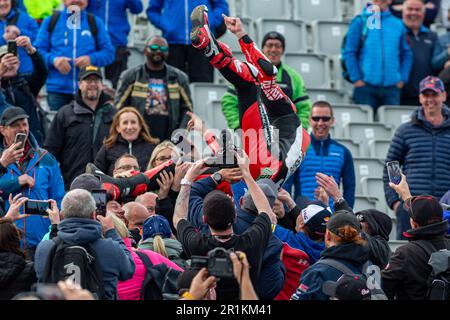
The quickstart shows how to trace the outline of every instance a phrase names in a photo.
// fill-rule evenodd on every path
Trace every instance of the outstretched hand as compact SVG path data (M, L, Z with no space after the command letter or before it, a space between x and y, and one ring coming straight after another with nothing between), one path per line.
M238 39L239 39L246 35L246 33L244 29L241 21L240 18L234 17L229 17L224 14L222 14L223 19L225 24L227 28L231 33L235 34Z
M410 194L409 186L406 180L406 176L402 173L401 176L401 180L399 184L398 185L391 182L389 182L389 186L396 191L400 198L404 201L411 197L411 192Z

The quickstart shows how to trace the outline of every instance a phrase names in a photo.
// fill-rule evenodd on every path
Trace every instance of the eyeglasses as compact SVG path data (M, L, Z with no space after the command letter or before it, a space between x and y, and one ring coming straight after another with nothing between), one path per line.
M163 52L168 52L169 48L168 46L162 46L155 44L151 44L153 45L149 45L148 48L153 51L161 50L159 51Z
M283 48L281 44L265 44L264 46L268 48L282 49Z
M139 171L139 167L134 165L124 165L122 166L117 168L117 170L123 170L127 171L130 170L134 170Z
M331 120L333 118L329 116L314 116L310 118L315 122L319 122L321 119L323 122L327 122Z
M170 156L164 157L166 156L162 156L157 158L154 160L161 162L163 162L168 161L172 159L172 157Z

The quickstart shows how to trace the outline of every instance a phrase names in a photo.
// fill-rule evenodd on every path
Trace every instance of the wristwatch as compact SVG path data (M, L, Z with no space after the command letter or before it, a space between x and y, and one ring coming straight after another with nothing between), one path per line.
M214 172L216 173L212 174L211 178L212 176L212 178L216 183L218 186L222 181L222 175L218 172Z
M341 205L345 200L344 197L342 197L338 198L335 202L335 204Z
M180 185L187 185L192 186L192 181L188 180L190 179L182 178L181 183L180 181Z

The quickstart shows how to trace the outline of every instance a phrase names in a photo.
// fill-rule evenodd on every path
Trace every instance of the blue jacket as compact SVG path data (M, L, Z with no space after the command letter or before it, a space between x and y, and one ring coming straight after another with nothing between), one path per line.
M393 138L387 154L386 161L399 161L402 171L406 176L410 189L412 195L428 194L440 198L450 189L450 181L448 178L450 174L450 111L447 106L442 109L442 113L444 117L444 123L439 127L433 127L425 118L422 107L418 107L412 114L411 121L403 124L397 129ZM388 186L389 181L386 168L384 168L384 173L383 178L385 195L388 205L392 208L393 203L400 200L396 192Z
M285 276L285 269L280 258L282 250L282 242L272 235L267 246L263 256L259 281L255 289L261 300L273 300L282 289L284 284ZM193 225L204 233L209 233L209 229L207 225L203 223L203 200L207 194L216 189L216 184L212 178L208 177L197 181L192 186L189 202L189 208L188 219ZM245 212L237 207L237 219L232 228L236 234L242 234L245 230L249 228L256 216L257 215Z
M440 44L437 34L423 26L421 27L417 36L414 35L411 30L407 28L407 34L406 39L413 52L413 63L408 82L402 90L402 97L417 98L419 94L419 85L421 80L430 75L434 75L436 76L443 67L448 58L448 54L447 50L443 50Z
M325 244L317 242L312 240L308 237L302 232L295 233L277 224L273 233L277 238L283 242L287 243L290 247L301 250L307 254L309 258L310 265L314 264L320 257L321 252L325 249Z
M315 177L316 173L320 172L329 175L333 176L335 180L339 185L342 180L343 188L343 195L350 207L353 207L355 199L355 176L353 159L350 151L344 146L329 137L325 140L318 140L310 133L311 140L311 144L308 149L304 160L294 175L286 181L283 187L289 191L293 182L296 190L295 198L300 195L308 197L311 200L315 199L314 195L314 191L318 186ZM329 206L332 208L334 203L330 200Z
M28 36L33 43L37 34L39 29L39 26L35 20L26 13L26 11L20 11L12 9L8 15L6 20L0 20L0 30L2 36L7 26L7 21L11 19L16 15L19 14L16 25L20 31L22 36ZM31 74L33 70L33 67L31 59L26 52L24 48L18 46L18 56L20 60L19 74ZM6 41L1 35L0 40L0 46L8 44Z
M57 201L59 207L64 194L64 184L58 163L54 156L39 147L31 133L28 140L34 149L32 152L30 160L26 168L25 172L35 180L35 184L33 188L22 188L17 180L22 174L15 163L8 166L8 170L6 174L0 177L0 189L2 192L1 196L5 199L6 208L9 208L8 196L11 192L14 195L20 193L30 199L39 200L45 200L52 199ZM48 231L50 221L40 216L33 215L27 218L16 221L16 226L25 232L25 236L26 246L34 249ZM3 144L1 152L4 148Z
M90 245L102 271L106 299L118 299L117 294L117 285L118 281L124 281L129 279L133 276L135 269L134 261L125 244L114 229L107 231L103 239L101 224L94 220L82 218L69 218L63 220L58 226L58 236L66 243L73 245ZM38 246L35 255L35 268L38 282L43 282L45 267L49 253L55 244L53 240L44 240Z
M92 65L100 67L106 66L112 63L115 58L115 51L108 34L102 21L96 17L98 51L96 48L96 42L91 33L85 9L81 13L81 22L79 30L75 28L69 29L67 25L67 19L74 20L63 10L50 36L48 32L48 27L52 16L46 18L42 23L35 42L35 45L43 56L49 70L47 82L47 91L53 93L75 94L77 90L78 74L79 69L74 67L74 62L76 58L86 55L90 57ZM56 57L67 57L71 59L71 71L66 75L61 74L53 65L54 61Z
M343 273L333 267L323 264L316 263L305 270L302 275L300 280L300 284L296 292L292 295L291 300L327 300L331 298L322 292L322 286L325 281L336 281L341 277ZM356 274L362 274L362 266L369 260L369 251L368 246L362 246L351 243L348 244L342 244L325 249L321 254L321 258L326 258L335 259L344 264Z
M190 16L194 8L200 5L205 5L209 8L208 17L211 30L213 31L223 22L222 13L229 15L229 10L227 0L166 0L151 0L149 6L146 11L149 21L163 32L163 37L166 38L169 44L179 44L190 45L190 32L192 27L191 25Z
M362 80L370 85L387 87L396 85L400 80L407 84L413 60L412 52L405 39L405 28L401 20L395 17L388 11L381 12L381 29L373 28L374 23L377 19L378 15L368 13L366 8L361 15L354 18L350 24L344 48L343 57L352 82ZM363 23L368 23L367 33L361 50L358 52L360 46ZM360 18L364 15L364 19Z
M131 28L128 20L127 9L129 9L132 14L140 14L143 10L142 0L90 0L86 9L89 12L97 16L103 21L111 39L112 44L114 47L125 46L126 48L128 41L128 35Z

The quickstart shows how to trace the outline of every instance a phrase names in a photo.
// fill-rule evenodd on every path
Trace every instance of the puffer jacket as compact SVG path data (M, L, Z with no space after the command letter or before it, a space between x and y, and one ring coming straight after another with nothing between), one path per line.
M425 300L427 292L427 280L432 268L427 264L430 257L421 247L414 243L416 240L427 240L438 250L447 248L446 244L449 240L444 239L449 226L447 219L442 222L406 231L403 235L408 238L410 242L398 248L391 258L387 267L382 272L383 288L389 299L393 299L394 297L398 300Z
M190 32L192 28L191 23L190 16L195 7L199 5L205 5L209 8L208 19L211 30L215 30L223 21L222 14L229 15L228 4L226 0L192 0L188 1L178 0L154 0L149 1L149 5L146 11L149 21L155 26L163 32L163 37L166 38L169 44L179 44L190 45Z
M29 291L31 287L36 281L36 276L33 262L27 261L22 257L15 253L9 252L0 252L0 300L9 300L19 293Z
M379 15L367 12L367 7L361 14L353 19L349 27L343 53L343 57L352 83L361 80L371 85L384 87L393 86L402 81L407 84L413 60L412 52L406 41L406 31L402 21L394 16L388 11L383 11ZM362 39L363 23L369 24L363 45L359 51ZM375 22L380 20L380 26L378 29ZM376 28L371 28L373 24Z
M141 137L131 142L129 142L123 139L120 134L115 144L112 148L107 148L104 144L96 155L94 163L101 171L111 176L113 175L114 165L115 161L121 156L125 154L130 154L134 156L138 159L139 166L141 171L145 171L151 155L155 147L155 145L147 142Z
M102 226L99 222L90 219L82 218L66 218L58 226L58 231L57 236L70 245L90 245L103 276L105 294L104 298L110 300L117 299L117 282L130 279L133 275L135 271L135 264L130 252L123 241L114 229L108 230L103 239ZM39 283L43 281L45 274L45 268L49 254L55 245L54 240L44 240L38 246L35 255L35 269Z
M395 160L399 162L403 172L407 178L410 189L412 195L428 194L440 198L450 189L450 181L448 177L450 173L450 111L448 107L443 107L442 112L444 117L444 121L440 127L433 127L425 118L422 107L420 107L412 113L411 121L402 125L397 129L388 151L386 162ZM385 196L388 204L391 208L394 203L400 200L396 192L388 186L389 178L385 167L383 176Z
M304 271L301 277L299 286L295 293L292 295L291 300L328 300L330 297L321 291L324 281L336 281L341 277L343 273L335 268L321 263L316 263ZM328 248L321 253L321 258L328 259L334 259L344 264L356 274L362 274L362 267L369 259L369 250L367 246L363 246L352 243L347 244L342 244Z

